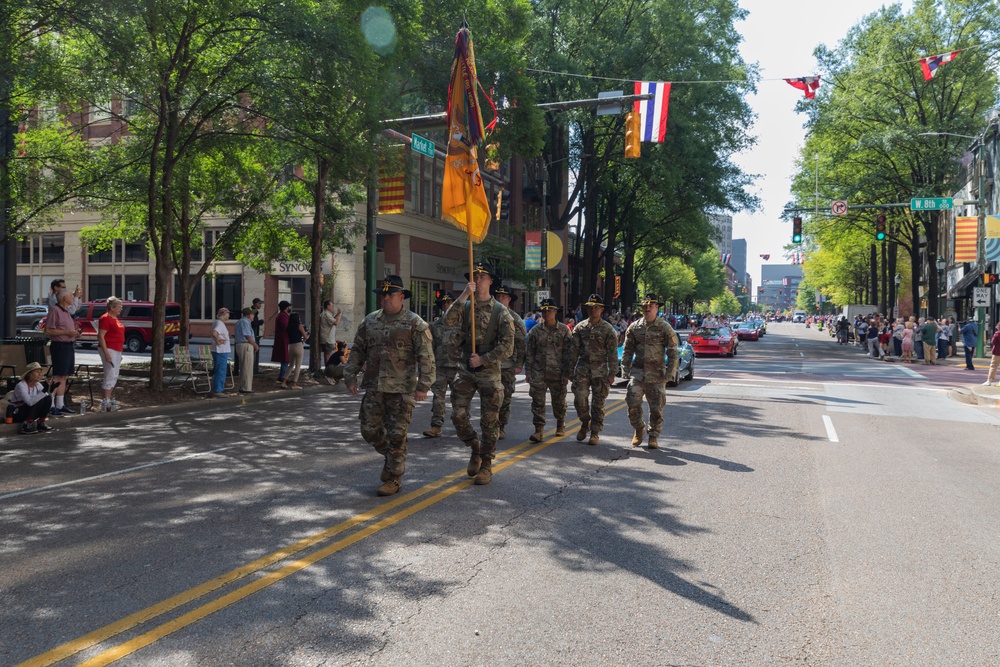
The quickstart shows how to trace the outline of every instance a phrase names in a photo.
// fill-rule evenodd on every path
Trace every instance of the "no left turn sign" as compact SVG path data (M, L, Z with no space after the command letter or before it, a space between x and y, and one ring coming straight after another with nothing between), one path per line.
M831 210L834 215L843 215L847 212L848 208L848 202L841 200L837 200L832 203Z

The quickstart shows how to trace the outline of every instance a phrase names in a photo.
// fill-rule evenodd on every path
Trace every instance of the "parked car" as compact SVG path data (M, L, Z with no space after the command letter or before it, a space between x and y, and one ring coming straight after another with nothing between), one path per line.
M48 311L48 306L40 304L24 304L16 307L16 328L18 332L23 331L37 330L40 324L46 316Z
M756 341L759 339L760 329L752 322L741 322L736 330L739 340L751 340Z
M153 303L146 301L125 301L119 319L125 328L125 351L136 353L144 351L153 341L152 321L153 317ZM77 326L82 332L77 344L86 347L97 345L97 330L99 318L108 311L105 299L82 303L74 314ZM178 341L180 329L180 304L173 302L167 302L165 311L164 344L165 350L170 351ZM43 319L41 327L45 328Z
M691 334L688 340L696 355L707 354L725 355L731 357L736 356L739 342L739 338L735 331L726 327L701 327Z
M692 381L694 378L694 364L695 354L690 344L685 340L681 339L678 348L678 366L674 377L667 381L667 387L677 387L680 381ZM622 345L617 350L619 365L617 376L624 379L623 370L621 364L624 346Z

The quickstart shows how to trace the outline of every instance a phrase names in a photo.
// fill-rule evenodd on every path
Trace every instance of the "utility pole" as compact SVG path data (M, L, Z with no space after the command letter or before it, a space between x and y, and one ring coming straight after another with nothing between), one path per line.
M0 336L13 337L16 332L16 240L12 232L12 209L10 165L14 152L14 136L17 130L12 116L13 72L13 63L8 45L13 42L6 35L0 34ZM8 22L3 20L0 25Z

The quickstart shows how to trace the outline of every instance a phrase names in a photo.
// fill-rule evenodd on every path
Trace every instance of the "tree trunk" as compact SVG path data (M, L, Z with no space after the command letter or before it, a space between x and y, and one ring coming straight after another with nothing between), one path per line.
M323 235L326 195L331 164L325 158L319 158L316 187L314 194L314 216L311 243L311 266L310 270L311 300L311 325L309 333L310 351L309 372L318 373L322 370L323 355L319 338L319 326L322 310L322 284Z
M611 304L613 300L615 267L615 250L617 237L618 199L618 191L614 191L609 194L607 224L607 241L603 256L604 260L604 283L603 296L606 304Z
M635 266L635 247L634 229L632 225L627 225L625 230L624 253L624 260L621 295L622 311L627 312L632 309L634 304L635 290L635 278L634 274Z
M597 209L596 166L593 158L589 158L586 163L584 173L584 229L581 240L584 244L583 255L581 290L583 294L588 294L594 291L595 280L593 269L595 261L593 252L594 244L593 240L597 235ZM594 155L595 138L593 129L589 129L584 132L583 139L584 154Z

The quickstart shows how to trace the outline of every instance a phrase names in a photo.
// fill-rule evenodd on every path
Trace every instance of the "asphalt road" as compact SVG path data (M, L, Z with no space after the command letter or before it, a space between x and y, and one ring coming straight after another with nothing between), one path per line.
M1000 665L999 414L949 400L948 388L983 381L986 371L875 362L802 325L781 324L730 359L697 359L695 380L669 391L662 449L632 448L621 388L613 389L602 444L592 448L573 439L573 407L568 437L532 444L527 388L520 386L492 485L472 487L463 471L468 455L449 425L443 438L428 440L418 435L429 423L429 401L415 411L403 493L385 500L374 496L381 462L357 433L358 399L335 391L258 403L214 402L214 411L194 411L0 442L0 665L774 665Z

